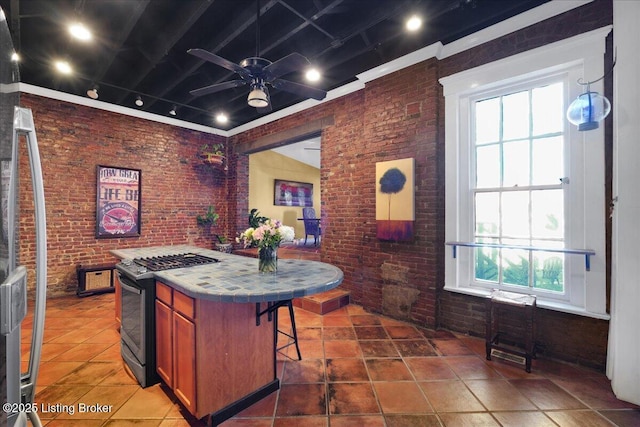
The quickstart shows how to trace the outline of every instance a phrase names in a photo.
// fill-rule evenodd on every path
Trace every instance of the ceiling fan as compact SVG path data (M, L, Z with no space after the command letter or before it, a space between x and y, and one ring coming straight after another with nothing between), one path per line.
M238 64L223 58L205 50L197 48L189 50L186 52L205 61L213 63L236 73L240 76L240 79L215 84L196 89L189 92L192 96L201 96L249 84L250 90L247 100L248 104L262 113L267 113L271 111L271 102L267 85L304 97L321 100L326 97L327 91L279 78L289 73L300 70L310 65L309 59L298 53L292 53L275 62L260 57L260 0L257 0L256 39L256 55L243 60Z

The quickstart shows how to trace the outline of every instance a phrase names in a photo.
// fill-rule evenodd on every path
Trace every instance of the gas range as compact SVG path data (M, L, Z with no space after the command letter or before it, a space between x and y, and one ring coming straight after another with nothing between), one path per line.
M215 263L219 262L218 259L194 253L183 253L181 254L175 254L141 258L127 259L116 265L117 269L131 278L137 280L149 278L153 278L153 272L194 266L199 265Z

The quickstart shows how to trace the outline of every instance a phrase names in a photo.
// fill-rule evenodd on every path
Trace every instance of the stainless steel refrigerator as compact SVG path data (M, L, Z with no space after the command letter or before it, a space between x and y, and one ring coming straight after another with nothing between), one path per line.
M4 13L0 7L0 223L0 367L2 400L3 404L0 421L0 426L26 426L29 420L34 427L41 425L38 415L38 406L34 399L36 380L38 373L43 335L46 298L47 257L46 250L46 227L43 183L39 153L32 114L30 110L19 107L19 70L17 64L12 58L14 51ZM19 234L18 219L21 213L18 205L19 191L33 191L35 235L35 277L34 286L28 290L27 269L19 263L20 247L33 247L22 240ZM27 313L27 300L33 301L33 326L31 330L31 350L26 372L21 371L21 324ZM23 174L23 182L19 181L19 153L26 153L30 172Z

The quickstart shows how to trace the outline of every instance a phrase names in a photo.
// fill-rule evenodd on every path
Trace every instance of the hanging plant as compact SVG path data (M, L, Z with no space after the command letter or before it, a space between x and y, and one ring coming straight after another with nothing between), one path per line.
M209 205L207 212L203 215L198 215L196 218L198 226L215 225L220 215L215 212L215 208L213 205Z
M223 144L206 144L202 146L198 155L206 164L218 165L222 165L225 161L224 148Z

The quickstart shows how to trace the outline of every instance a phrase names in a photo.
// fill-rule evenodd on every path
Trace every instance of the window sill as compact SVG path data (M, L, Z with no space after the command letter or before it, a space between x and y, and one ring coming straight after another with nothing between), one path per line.
M545 299L538 296L536 302L537 307L571 314L594 318L604 320L610 320L610 315L605 313L599 313L589 312L582 308L565 303ZM444 290L456 293L480 297L488 297L492 291L484 289L465 287L454 288L445 286Z

